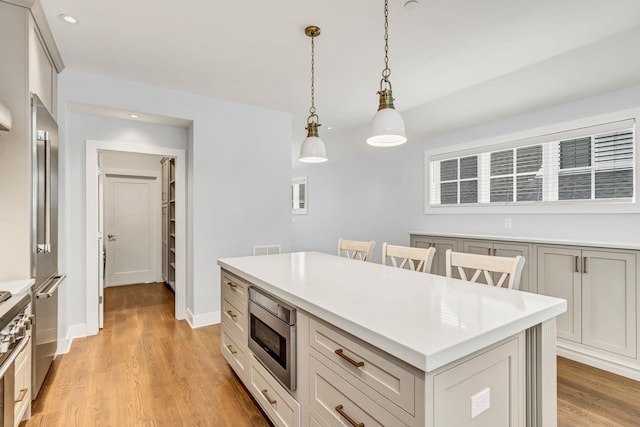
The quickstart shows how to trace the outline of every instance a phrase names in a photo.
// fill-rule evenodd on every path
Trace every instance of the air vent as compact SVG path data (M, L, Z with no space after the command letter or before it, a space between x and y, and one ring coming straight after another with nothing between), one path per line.
M280 245L265 245L263 246L253 246L253 254L254 256L263 255L269 255L278 254L282 251Z

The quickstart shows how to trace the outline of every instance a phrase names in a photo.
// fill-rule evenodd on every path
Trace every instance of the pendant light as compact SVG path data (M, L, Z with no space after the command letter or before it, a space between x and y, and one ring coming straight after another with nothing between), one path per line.
M388 49L389 51L388 38L388 0L385 0L384 6L385 54L385 66L382 72L382 78L380 82L379 97L379 108L372 121L371 128L371 136L367 139L367 143L373 146L388 147L399 145L407 141L404 122L399 112L394 108L391 82L388 80L391 73L389 66Z
M306 129L308 133L302 144L299 159L299 161L309 163L318 163L327 161L326 149L323 141L318 135L317 128L322 125L318 122L318 117L315 106L315 98L314 53L314 38L320 35L320 28L316 26L309 26L305 28L305 34L311 38L311 106L309 110L309 115L307 119L307 125Z

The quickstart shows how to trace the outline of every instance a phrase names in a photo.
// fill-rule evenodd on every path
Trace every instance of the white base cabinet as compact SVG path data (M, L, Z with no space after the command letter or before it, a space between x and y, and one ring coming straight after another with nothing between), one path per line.
M567 299L567 311L557 318L558 354L585 363L635 379L640 381L640 352L638 348L640 328L640 293L637 288L640 275L639 249L629 249L529 241L502 241L488 237L484 239L479 236L461 236L451 237L411 234L411 246L427 247L438 239L448 239L463 252L507 256L523 255L526 259L521 290Z
M595 249L539 246L538 251L538 287L540 293L568 299L568 311L558 318L558 338L581 344L610 354L614 357L619 356L636 359L637 355L637 337L636 254L631 251L607 251Z
M453 425L458 427L507 425L520 427L525 425L526 369L525 354L536 349L526 349L524 331L431 372L426 373L398 359L362 340L302 310L298 310L297 335L297 389L293 393L286 390L253 355L248 348L248 308L247 291L251 284L222 269L221 280L221 294L224 307L229 307L222 313L221 336L221 353L274 425L281 427L315 427L384 426L435 427ZM490 406L473 414L469 398L488 389Z

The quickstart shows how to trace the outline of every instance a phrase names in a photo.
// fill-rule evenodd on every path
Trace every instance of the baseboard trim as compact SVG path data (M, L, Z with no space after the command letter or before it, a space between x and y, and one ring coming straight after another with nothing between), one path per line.
M69 353L73 340L77 338L87 337L87 329L86 324L76 324L72 325L68 328L64 339L59 339L58 344L56 355Z
M221 323L221 311L212 312L196 315L193 314L191 310L187 307L187 315L186 319L192 329Z
M559 344L557 347L557 355L563 357L591 366L629 378L640 382L640 367L636 367L628 366L590 354L587 354L583 351L566 347Z

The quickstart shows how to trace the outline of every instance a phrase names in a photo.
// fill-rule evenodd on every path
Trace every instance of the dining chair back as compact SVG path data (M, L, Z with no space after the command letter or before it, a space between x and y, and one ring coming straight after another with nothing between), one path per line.
M431 272L431 268L436 251L434 247L426 248L409 247L403 246L390 245L385 242L382 248L382 264L387 265L387 259L393 267L403 268L415 271L429 273Z
M340 238L338 244L338 255L344 257L366 261L370 261L372 256L373 249L375 245L375 241L371 241L367 242L363 241L359 241L347 240Z
M446 277L452 277L455 268L461 279L472 282L476 282L480 277L484 277L487 284L499 287L506 287L510 289L519 289L523 269L525 262L525 258L521 256L517 256L513 258L456 252L448 249L445 256L446 262ZM466 269L467 269L474 272L468 277Z

